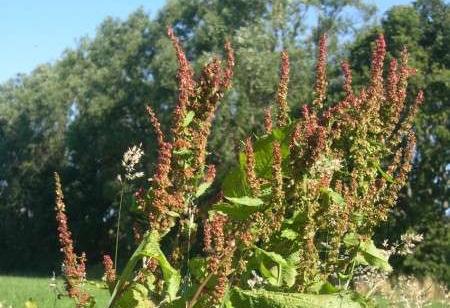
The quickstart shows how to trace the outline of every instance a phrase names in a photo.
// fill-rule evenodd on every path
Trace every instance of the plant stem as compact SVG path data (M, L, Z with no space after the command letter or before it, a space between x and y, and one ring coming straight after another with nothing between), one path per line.
M124 189L124 185L122 184L120 193L120 197L119 208L117 226L116 233L115 250L114 263L114 267L116 270L117 272L117 263L118 255L119 237L120 226L121 214L122 206Z
M345 289L348 289L349 286L351 281L353 278L354 270L356 262L357 261L353 260L351 270L349 274L349 278L347 282L346 281Z
M193 308L196 303L202 291L210 279L211 279L213 275L212 271L202 282L197 289L192 299L188 302L186 307L189 308Z

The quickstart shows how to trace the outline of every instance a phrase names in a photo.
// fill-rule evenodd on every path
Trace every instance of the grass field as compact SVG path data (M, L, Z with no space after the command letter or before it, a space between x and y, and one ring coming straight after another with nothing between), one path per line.
M0 308L23 308L28 300L32 299L36 304L38 308L74 308L74 302L66 297L59 299L58 300L54 289L50 287L51 281L49 277L2 276L0 274ZM105 307L109 298L109 294L107 290L99 287L94 284L87 284L86 288L95 298L97 303L94 307ZM450 307L450 303L444 304L443 299L434 298L429 301L426 307L435 308L446 308ZM376 297L377 307L382 308L386 308L393 307L387 300L380 297ZM63 282L59 279L57 282L57 288L62 291L63 289ZM409 307L405 305L395 306L395 307ZM34 306L29 306L28 308L34 308ZM97 284L101 283L97 279ZM412 294L415 290L410 290Z
M39 308L70 308L74 307L74 302L66 297L57 300L55 289L50 287L50 277L31 277L9 276L0 276L0 308L18 307L21 308L25 307L25 302L31 299L36 303ZM94 285L88 285L85 286L93 296L94 294L98 307L105 307L109 296L107 289L102 289ZM57 287L59 290L63 290L63 283L61 280L57 280Z

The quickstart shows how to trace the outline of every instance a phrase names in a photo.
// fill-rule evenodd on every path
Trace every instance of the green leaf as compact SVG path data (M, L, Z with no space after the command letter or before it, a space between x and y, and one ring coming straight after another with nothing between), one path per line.
M183 121L182 125L183 127L187 127L192 121L195 115L195 112L193 111L189 111L186 115L186 116Z
M278 273L275 273L269 269L265 266L264 262L261 261L259 265L259 270L263 278L267 280L271 285L279 286L278 279Z
M189 270L193 277L199 281L207 276L207 262L204 258L198 257L196 257L189 260L189 265L188 263Z
M130 258L117 282L110 299L108 307L113 307L114 302L121 299L117 298L118 294L123 291L125 284L130 281L131 276L136 265L144 256L153 258L158 261L162 271L165 284L165 291L167 295L167 301L169 302L174 299L178 291L181 280L181 274L173 268L171 266L160 249L159 244L160 236L156 230L149 233L146 233L141 243Z
M289 142L288 138L291 127L285 127L287 128L277 129L271 134L258 139L254 144L255 164L255 168L256 174L260 177L270 179L272 176L273 148L273 144L276 140L281 143L281 152L283 158L286 158L289 154ZM242 197L250 194L250 190L247 181L245 172L246 158L245 153L241 152L239 158L240 166L232 171L225 177L222 189L225 195L229 197Z
M179 272L172 267L161 250L159 246L159 234L155 231L150 233L149 239L142 249L141 254L143 256L152 257L158 261L162 271L165 284L165 289L170 301L175 299L177 293L180 285L181 280L181 276Z
M381 166L379 164L376 166L377 170L380 174L387 182L392 183L394 182L394 178L390 175L386 173L386 172L382 170Z
M199 185L195 194L195 197L198 198L205 193L206 190L211 186L212 182L205 182Z
M388 253L384 250L377 248L374 243L372 239L362 239L355 233L348 233L344 238L343 242L347 248L356 248L357 253L355 257L355 261L360 264L365 265L369 265L388 272L392 272L392 268L388 261L389 257Z
M246 180L245 171L241 167L237 167L232 169L224 179L222 184L222 188L224 195L231 197L239 197L249 195L251 191Z
M336 204L340 206L341 206L345 205L345 201L341 194L340 194L336 192L330 188L326 188L328 189L321 189L322 198L326 201L328 205L332 204Z
M281 231L281 237L290 240L296 240L299 234L293 230L291 229L285 229Z
M236 219L245 219L249 217L253 213L259 211L264 203L261 199L255 198L251 198L247 196L242 197L224 197L228 200L233 203L220 203L213 206L213 211L220 211L227 215Z
M289 141L290 131L292 130L292 126L282 128L278 128L274 129L272 133L261 138L256 141L253 145L254 152L255 158L255 168L256 174L260 177L268 179L272 177L273 146L274 141L280 142L281 146L281 152L283 159L289 155ZM246 156L244 152L240 152L239 157L240 169L245 171L246 162ZM244 173L244 181L245 179L245 172Z
M126 308L131 307L142 308L146 308L155 307L154 303L151 302L148 298L148 290L142 285L137 283L133 283L128 287L127 287L114 306L114 308Z
M278 266L276 271L272 269L269 276L265 270L260 273L267 277L268 282L275 286L282 286L283 284L289 287L293 286L295 282L295 278L297 275L296 265L295 262L289 262L280 255L274 252L269 252L258 247L254 247L255 251L255 257L259 263L259 269L266 266L270 262L274 263ZM270 279L271 278L276 278L276 280Z
M228 200L235 204L241 205L252 206L259 206L264 204L264 203L261 199L257 198L253 198L246 196L242 197L238 197L240 198L232 197L224 197Z
M388 253L384 250L380 249L376 247L371 239L360 242L359 252L362 256L367 264L388 272L392 272L392 268L388 261L389 257Z
M353 248L358 246L360 242L359 236L355 233L349 233L344 236L343 242L347 248Z
M332 294L340 292L341 290L327 281L321 281L314 283L310 288L309 286L308 291L313 293L320 294Z
M229 216L235 219L240 220L246 219L252 214L260 210L262 206L250 206L239 204L220 203L213 206L213 210L216 211L220 211Z
M280 265L287 265L287 261L280 255L274 252L269 252L260 248L256 247L254 247L255 251L255 253L258 257L258 255L263 255L271 260L276 263Z
M230 290L230 302L233 307L260 308L291 308L295 307L302 308L321 308L325 307L330 308L339 307L353 308L362 307L359 303L354 301L350 293L324 294L318 294L286 293L263 290L243 290L239 288L234 288Z

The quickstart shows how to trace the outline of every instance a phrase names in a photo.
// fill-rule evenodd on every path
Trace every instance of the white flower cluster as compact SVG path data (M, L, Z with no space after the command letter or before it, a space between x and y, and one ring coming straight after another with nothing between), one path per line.
M136 170L136 166L139 162L144 154L144 152L142 149L142 143L138 146L134 145L134 146L130 148L124 153L122 161L122 166L124 167L125 171L125 175L126 179L130 180L134 180L134 179L143 177L145 173L141 172L137 172Z
M413 254L414 250L414 249L417 245L419 243L423 241L423 234L408 233L404 233L406 234L401 235L400 241L397 241L392 245L390 247L386 239L383 243L383 247L387 248L389 254L392 255L397 255L404 256L408 255Z
M253 289L256 287L262 286L265 282L264 278L260 277L253 269L252 272L251 272L253 276L252 278L247 280L247 282L251 289Z

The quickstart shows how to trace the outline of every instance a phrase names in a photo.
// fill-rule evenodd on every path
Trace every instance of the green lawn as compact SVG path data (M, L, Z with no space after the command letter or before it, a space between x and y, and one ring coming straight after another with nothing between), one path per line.
M74 307L73 301L65 297L61 299L56 299L55 290L50 287L50 278L40 277L0 276L0 308L19 307L25 307L25 302L31 298L36 303L38 308L59 308ZM97 286L88 284L86 287L95 298L97 303L96 307L105 307L109 296L108 291ZM62 291L63 289L63 284L61 280L57 280L57 288Z

